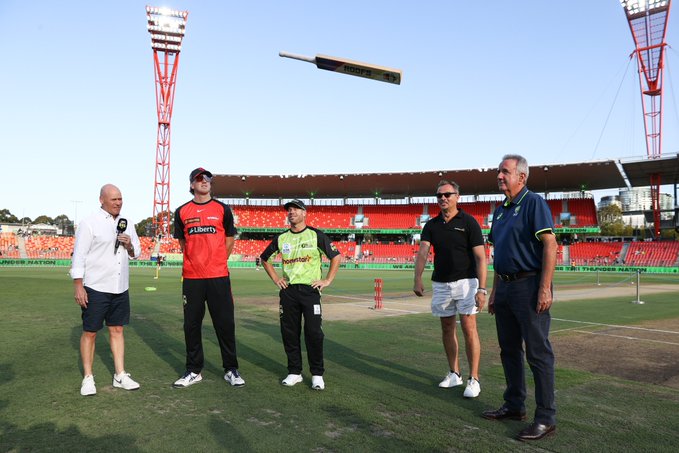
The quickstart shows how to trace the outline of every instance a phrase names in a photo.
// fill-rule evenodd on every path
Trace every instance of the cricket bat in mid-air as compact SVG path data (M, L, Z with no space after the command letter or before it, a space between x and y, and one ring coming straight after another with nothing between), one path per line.
M284 52L279 52L279 56L308 62L315 64L317 68L380 81L400 85L402 74L401 70L340 58L323 55L317 55L314 57L310 57Z

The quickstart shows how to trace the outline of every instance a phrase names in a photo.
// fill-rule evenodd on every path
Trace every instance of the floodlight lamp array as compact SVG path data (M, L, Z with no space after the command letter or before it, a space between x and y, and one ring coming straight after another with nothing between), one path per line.
M176 17L186 19L188 15L188 11L183 11L173 10L168 8L162 7L164 8L148 6L146 8L147 14L152 15L150 14L171 17Z
M656 9L668 6L669 0L620 0L621 4L626 11L627 15L632 16L641 13L650 12Z
M185 34L186 24L186 20L188 16L188 11L183 11L171 10L167 8L161 8L146 6L148 24L147 27L152 39L152 48L156 50L170 52L180 52L182 40Z

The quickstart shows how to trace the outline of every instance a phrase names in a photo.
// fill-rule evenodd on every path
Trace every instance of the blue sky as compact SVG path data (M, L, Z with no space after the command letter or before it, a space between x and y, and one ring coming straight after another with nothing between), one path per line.
M198 165L225 174L293 174L418 171L496 166L504 153L522 153L531 165L646 156L636 63L628 58L635 47L619 0L487 2L436 1L199 1L174 0L170 3L150 3L190 11L180 62L172 122L171 209L188 200L188 173ZM99 187L108 181L122 188L127 216L135 223L152 214L157 121L150 37L146 29L145 1L121 0L116 2L0 0L0 142L3 176L0 180L0 205L19 217L64 214L80 218L97 209ZM401 69L404 81L398 86L317 70L314 65L278 57L278 51L338 56ZM670 48L666 53L663 155L679 152L679 133L675 82L679 69L677 52ZM666 42L679 44L675 17L671 13Z

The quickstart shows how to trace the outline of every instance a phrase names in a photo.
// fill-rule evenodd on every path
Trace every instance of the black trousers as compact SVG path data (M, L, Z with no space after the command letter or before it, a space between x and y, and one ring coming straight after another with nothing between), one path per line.
M206 302L218 341L222 358L222 365L225 371L238 368L238 364L236 352L234 312L234 305L229 276L209 279L184 279L182 287L183 296L184 326L184 331L186 347L186 370L195 373L200 373L204 365L204 358L202 342L202 324L205 313Z
M514 411L525 411L526 388L524 370L524 351L523 346L525 342L525 355L534 378L536 407L534 420L538 423L547 424L556 424L555 387L554 367L555 361L554 354L548 337L551 320L549 311L536 313L538 291L540 279L539 274L510 282L499 281L495 294L495 314L496 326L507 387L504 393L505 406Z
M282 339L288 362L287 366L289 374L301 374L302 368L301 344L300 340L302 325L302 316L304 319L304 337L310 371L314 375L322 376L324 372L323 347L324 334L322 328L321 296L319 291L309 285L293 284L280 291L280 323Z

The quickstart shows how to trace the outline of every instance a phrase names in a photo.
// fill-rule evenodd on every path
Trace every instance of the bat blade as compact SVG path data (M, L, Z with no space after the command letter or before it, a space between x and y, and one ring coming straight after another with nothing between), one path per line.
M315 60L317 68L359 77L400 85L402 76L402 71L396 69L334 57L323 55L316 55Z

